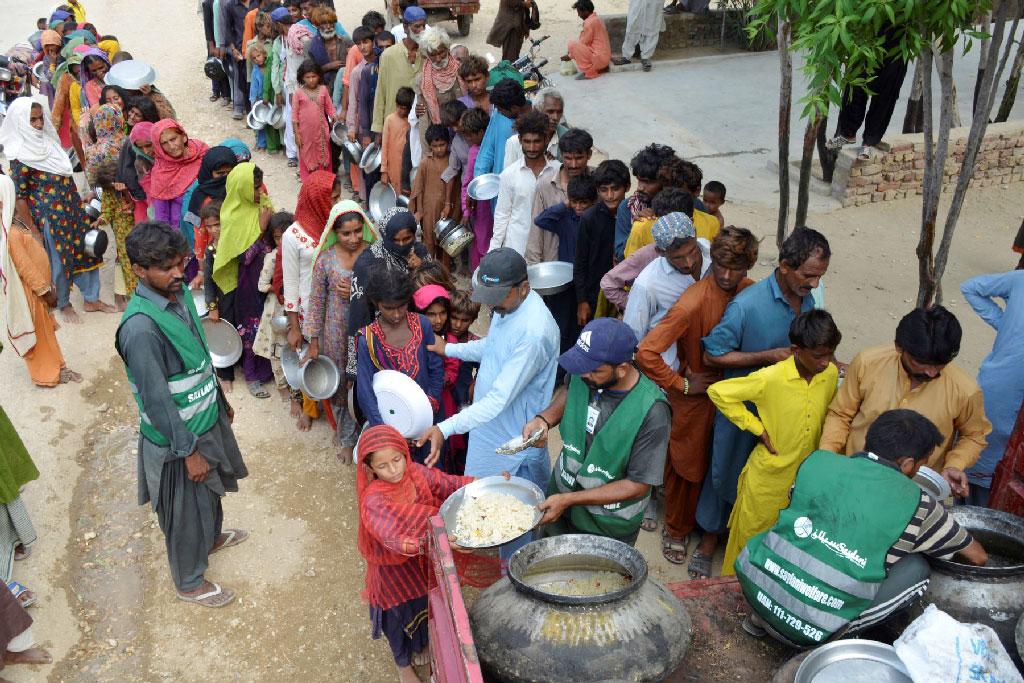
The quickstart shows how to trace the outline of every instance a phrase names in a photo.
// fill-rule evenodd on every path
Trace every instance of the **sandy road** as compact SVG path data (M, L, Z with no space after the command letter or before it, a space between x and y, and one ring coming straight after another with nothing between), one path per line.
M386 644L369 640L365 606L358 600L364 567L355 548L354 471L334 463L325 424L304 435L295 431L284 407L276 398L260 401L236 391L236 430L252 474L225 504L228 523L254 530L249 542L214 557L209 576L239 591L240 599L226 610L204 610L175 601L167 570L162 537L149 510L135 505L135 411L112 346L117 316L90 313L82 326L66 326L58 333L70 366L85 375L86 383L49 390L33 389L21 361L9 350L0 356L0 401L19 430L43 474L24 493L40 538L32 558L16 566L16 577L42 594L34 610L37 638L54 652L55 664L35 671L11 666L3 674L14 681L232 680L245 681L377 681L390 679L392 670ZM911 200L812 216L809 222L826 230L835 255L828 278L828 300L845 335L840 355L847 358L866 345L890 341L897 318L908 309L917 287L913 251L920 204ZM202 26L193 1L94 0L88 3L89 19L122 38L124 49L159 66L160 81L190 133L213 144L231 134L250 140L252 135L206 98L210 89L202 73ZM1024 210L1024 196L1017 188L973 191L966 205L946 281L949 305L960 315L966 333L960 362L972 373L990 346L992 335L966 308L955 286L968 276L1010 267L1009 242ZM52 3L33 1L5 4L0 39L7 46L27 34ZM292 209L298 184L281 159L257 155L276 205ZM544 12L545 32L554 35L544 55L555 59L578 21L566 4ZM728 219L769 237L775 228L773 208L729 203L725 209ZM640 545L660 580L682 580L685 572L662 561L655 534L643 534ZM488 0L466 43L480 50L497 2ZM349 28L377 1L346 4L340 19ZM755 276L767 274L775 254L768 237ZM103 269L105 297L109 298L112 262ZM616 0L600 10L621 11L625 0Z

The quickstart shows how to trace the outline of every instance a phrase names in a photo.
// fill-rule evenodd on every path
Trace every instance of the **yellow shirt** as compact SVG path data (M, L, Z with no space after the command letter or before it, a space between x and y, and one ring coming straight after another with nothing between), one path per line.
M855 356L848 369L843 383L829 408L820 445L822 449L851 455L863 450L867 429L880 414L891 409L903 408L914 410L931 420L944 436L944 442L932 453L927 465L937 471L950 467L966 470L977 462L992 426L985 416L982 392L974 379L952 363L946 366L938 378L911 389L909 377L901 365L899 352L892 344L864 350ZM952 445L954 433L959 435L956 444Z
M635 220L624 249L624 257L627 257L642 247L654 243L652 229L656 219L646 218ZM695 209L692 217L697 237L706 239L710 242L717 234L720 228L718 220L712 215Z

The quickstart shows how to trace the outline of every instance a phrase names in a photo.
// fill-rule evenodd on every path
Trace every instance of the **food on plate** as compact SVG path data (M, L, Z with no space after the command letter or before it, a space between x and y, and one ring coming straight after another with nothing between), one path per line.
M537 509L508 494L492 492L481 494L477 496L467 495L457 514L455 531L456 543L478 546L487 545L498 545L518 537L533 527Z

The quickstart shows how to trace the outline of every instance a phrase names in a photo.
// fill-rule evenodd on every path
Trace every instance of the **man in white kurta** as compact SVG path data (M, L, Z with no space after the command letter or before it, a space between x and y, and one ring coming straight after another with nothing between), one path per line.
M612 61L618 65L631 63L629 58L634 54L635 47L639 46L641 61L644 71L650 70L651 66L650 61L656 48L660 34L666 28L663 13L663 4L661 0L630 0L627 15L627 21L622 49L622 57Z

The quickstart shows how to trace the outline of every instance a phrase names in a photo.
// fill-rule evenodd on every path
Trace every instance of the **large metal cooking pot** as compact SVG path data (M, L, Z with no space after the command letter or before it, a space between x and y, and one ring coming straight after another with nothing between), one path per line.
M368 199L369 212L375 222L380 221L386 212L395 207L397 202L397 197L393 188L387 183L377 182L371 190Z
M924 605L932 603L961 622L986 624L995 630L1007 651L1019 667L1023 665L1016 653L1014 626L1024 610L1024 522L1021 518L1005 512L973 506L955 506L948 513L977 539L989 555L988 566L979 567L950 560L928 558L932 568L930 584L923 598Z
M473 199L480 201L493 199L498 195L500 184L500 175L493 173L479 175L467 185L467 195Z
M362 154L359 165L368 174L376 171L380 168L382 157L382 148L376 143L372 143L365 148Z
M102 259L108 244L108 237L105 231L95 228L88 230L83 239L83 251L90 257L98 259Z
M235 326L223 319L213 320L207 317L202 319L201 323L210 351L213 366L217 368L225 368L232 367L241 357L243 349L243 342Z
M438 242L442 249L451 257L457 257L474 239L474 235L472 230L469 226L462 224L455 224L454 221L449 220L443 230L440 229L442 221L438 221L437 234Z
M573 264L568 262L556 261L533 264L527 268L528 279L532 290L543 296L557 294L566 290L570 287L573 279Z
M340 384L341 374L335 363L328 357L320 354L316 359L311 360L300 368L300 380L303 392L308 396L316 400L327 400L334 396Z
M571 683L589 683L599 681L661 681L677 668L689 648L692 624L685 609L672 593L648 576L646 562L635 548L610 538L581 534L557 536L533 542L519 549L509 561L508 574L481 594L471 609L470 618L480 662L490 680ZM612 590L602 594L594 581L594 572L609 572L629 579L615 582ZM567 586L578 580L594 589L581 591L590 595L564 595L564 591L548 587Z

